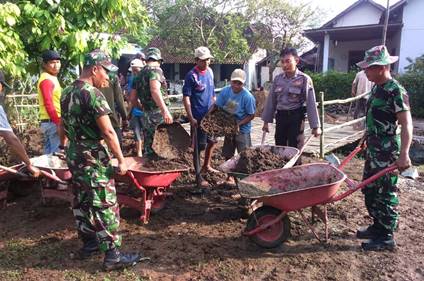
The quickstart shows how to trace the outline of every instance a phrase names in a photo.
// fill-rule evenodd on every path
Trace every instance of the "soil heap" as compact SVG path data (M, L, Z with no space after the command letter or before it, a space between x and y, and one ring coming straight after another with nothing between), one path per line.
M251 174L263 171L274 169L283 168L287 161L283 156L274 153L270 151L265 151L259 147L254 148L248 148L240 153L240 158L236 166L235 171L240 173Z
M207 114L202 120L200 125L203 131L204 131L208 134L216 137L220 137L228 135L236 135L238 132L238 127L237 122L234 116L223 110L219 109Z

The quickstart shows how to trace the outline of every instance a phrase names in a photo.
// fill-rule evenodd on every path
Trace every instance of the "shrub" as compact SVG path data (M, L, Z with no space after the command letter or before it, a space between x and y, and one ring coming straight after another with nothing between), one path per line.
M398 80L406 89L408 91L411 108L411 112L414 117L418 117L423 118L424 116L424 75L417 73L411 72L403 75L397 78Z
M330 71L325 74L319 73L308 73L311 77L313 81L316 94L318 100L319 98L318 93L322 91L325 93L324 99L326 100L343 99L351 97L351 86L354 79L356 73L353 72L345 73L333 71Z

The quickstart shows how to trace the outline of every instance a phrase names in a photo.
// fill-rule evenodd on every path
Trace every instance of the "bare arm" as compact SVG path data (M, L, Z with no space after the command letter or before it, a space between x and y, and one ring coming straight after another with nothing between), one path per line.
M411 166L411 161L409 157L409 150L412 140L412 135L413 129L411 116L410 111L403 111L396 114L398 122L401 126L401 135L400 133L401 141L401 145L399 158L397 159L396 163L400 171L404 170Z
M119 166L119 173L122 175L126 174L127 170L124 159L115 130L113 128L108 115L103 115L96 119L96 122L98 126L102 133L104 139L106 143L111 150L114 156L117 158Z
M238 122L238 126L241 126L248 123L252 120L254 119L255 115L253 114L249 115L248 115L244 118Z
M24 162L32 174L37 177L39 176L40 172L38 169L32 166L29 158L24 147L18 138L13 132L9 131L0 131L0 136L3 137L5 141L12 150L13 152L17 154L20 159Z
M173 122L172 116L171 116L162 96L161 91L160 93L161 83L157 80L150 80L149 84L152 97L155 103L159 108L164 119L165 123L169 124Z
M183 102L187 115L188 119L189 117L190 122L193 127L197 127L197 121L193 116L192 112L191 107L190 97L186 96L183 97Z

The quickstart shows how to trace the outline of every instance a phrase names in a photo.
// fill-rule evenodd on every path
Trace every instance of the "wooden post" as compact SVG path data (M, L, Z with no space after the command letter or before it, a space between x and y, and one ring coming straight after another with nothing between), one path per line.
M320 158L323 159L324 157L325 152L324 149L324 113L325 115L324 106L324 92L320 92L320 118L321 126L320 145Z

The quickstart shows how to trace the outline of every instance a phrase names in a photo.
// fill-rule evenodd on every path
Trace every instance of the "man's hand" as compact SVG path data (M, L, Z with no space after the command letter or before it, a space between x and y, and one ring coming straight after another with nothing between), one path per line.
M119 175L123 175L122 176L126 174L128 169L125 163L125 162L121 163L118 163L118 171L117 171Z
M190 123L192 127L193 128L197 128L198 126L198 121L194 118L193 117L190 121Z
M412 164L408 154L401 154L398 159L397 159L395 163L397 167L401 172L409 168Z
M262 126L262 131L269 133L269 127L268 123L264 123L263 128Z
M312 130L312 134L316 137L320 136L322 133L321 128L313 128Z
M41 172L40 171L38 168L31 165L28 165L27 167L28 171L32 174L33 177L39 177Z
M162 114L163 118L164 118L164 122L167 124L172 124L173 122L173 118L169 111L168 110L167 108Z

